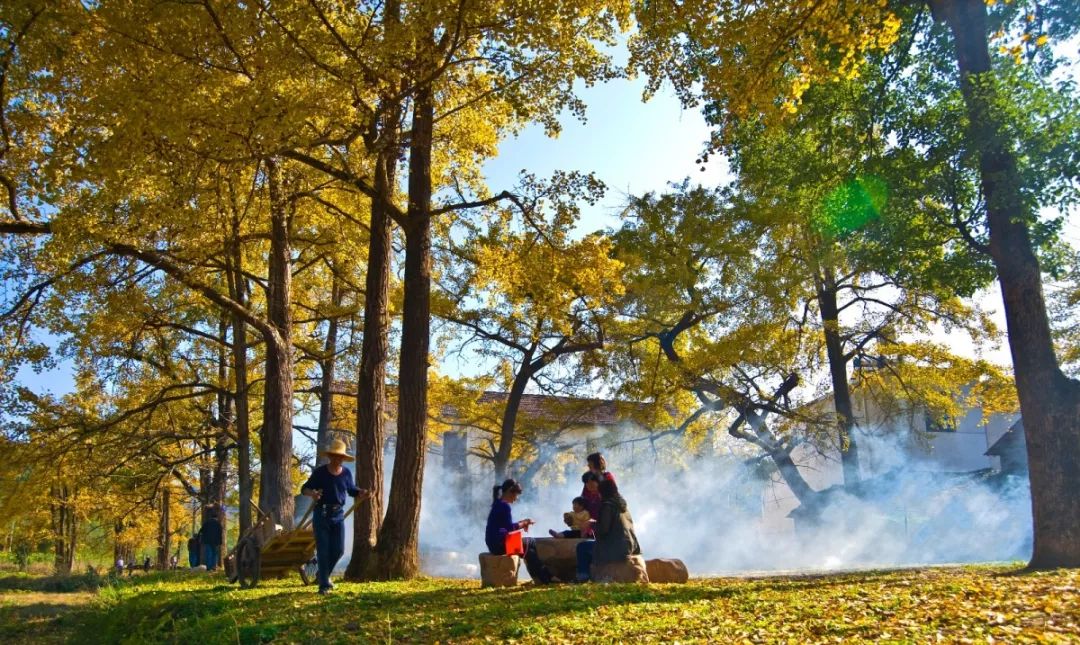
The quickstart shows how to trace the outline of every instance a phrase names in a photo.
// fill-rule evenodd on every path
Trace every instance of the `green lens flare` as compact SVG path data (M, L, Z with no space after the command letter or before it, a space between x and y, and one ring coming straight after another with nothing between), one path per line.
M819 233L828 237L841 237L863 227L870 221L879 217L887 202L888 192L887 184L878 177L868 175L857 177L837 187L823 199L814 217L814 225Z

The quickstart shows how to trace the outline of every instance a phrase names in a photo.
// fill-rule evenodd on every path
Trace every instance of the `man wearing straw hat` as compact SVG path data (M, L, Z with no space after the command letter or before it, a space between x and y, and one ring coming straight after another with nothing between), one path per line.
M317 467L302 488L301 493L313 499L314 508L312 524L316 541L319 593L325 595L334 587L329 576L344 552L344 508L346 494L357 499L357 503L371 494L355 487L352 472L343 466L343 462L355 460L348 454L346 445L341 439L334 439L329 448L319 453L329 459L328 463Z

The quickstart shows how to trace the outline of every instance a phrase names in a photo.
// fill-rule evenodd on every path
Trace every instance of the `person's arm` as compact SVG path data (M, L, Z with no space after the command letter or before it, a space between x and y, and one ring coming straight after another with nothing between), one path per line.
M611 504L603 504L601 508L599 520L597 524L594 528L594 532L597 538L606 537L612 531L616 514Z
M367 492L355 486L354 480L352 472L348 468L344 468L347 478L347 494L352 497L355 498L363 493Z
M301 489L301 494L310 497L315 501L318 501L322 495L322 484L321 479L318 475L320 470L316 468Z
M504 535L518 528L517 524L512 520L512 513L509 504L502 503L498 506L496 518L497 524L500 528L500 533Z

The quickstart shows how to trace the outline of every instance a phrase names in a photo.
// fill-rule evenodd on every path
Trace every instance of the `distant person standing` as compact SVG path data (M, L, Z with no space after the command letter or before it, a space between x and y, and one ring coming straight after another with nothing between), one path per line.
M189 566L193 568L199 565L200 561L200 556L201 546L198 533L196 533L188 540L187 545L189 562Z
M336 438L327 450L319 453L329 459L328 463L317 467L302 488L300 493L313 499L314 508L312 525L316 541L319 593L325 595L334 587L330 579L331 573L344 552L344 507L347 496L367 498L369 492L355 487L352 472L342 464L355 459L348 454L345 442Z
M151 559L148 555L144 559L143 564L143 568L144 572L149 572L151 567Z
M202 550L202 561L206 566L207 572L216 570L219 560L221 546L223 542L223 528L217 517L217 509L210 509L199 533Z

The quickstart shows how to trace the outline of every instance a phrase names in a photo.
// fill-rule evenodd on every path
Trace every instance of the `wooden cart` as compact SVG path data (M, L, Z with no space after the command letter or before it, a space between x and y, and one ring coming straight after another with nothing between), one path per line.
M313 503L294 529L284 530L256 506L259 520L237 543L225 560L225 568L230 582L238 582L242 588L254 588L262 578L281 578L291 571L298 571L305 585L315 582L316 571L313 561L316 551L311 515L314 508ZM355 508L355 502L344 517L350 515Z

